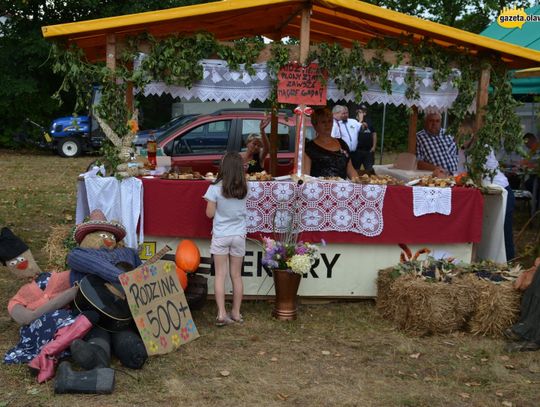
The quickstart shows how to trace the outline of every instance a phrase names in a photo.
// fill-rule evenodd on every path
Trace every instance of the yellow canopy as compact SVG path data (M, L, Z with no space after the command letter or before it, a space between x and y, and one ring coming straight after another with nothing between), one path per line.
M354 40L364 43L374 37L394 37L413 34L416 39L430 38L443 47L458 47L473 54L483 53L490 54L497 53L508 66L514 68L526 68L538 66L540 62L540 52L489 38L372 5L361 1L345 0L224 0L216 2L93 20L42 27L44 38L62 38L78 44L91 59L105 59L106 34L115 34L117 41L124 37L147 31L157 38L179 33L186 34L201 31L211 32L220 40L231 40L247 36L262 35L272 38L291 36L299 38L301 9L312 6L310 25L310 39L312 43L339 43L349 48Z
M538 68L532 68L521 70L515 72L514 75L517 78L536 78L540 77L540 68L536 67Z

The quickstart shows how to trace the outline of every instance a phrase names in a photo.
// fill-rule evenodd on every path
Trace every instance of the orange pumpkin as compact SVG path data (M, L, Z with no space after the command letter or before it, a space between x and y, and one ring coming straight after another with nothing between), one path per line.
M179 281L184 291L187 287L188 283L187 273L183 270L177 266L176 267L176 273Z
M178 245L176 251L175 258L176 266L187 272L192 272L196 271L199 266L200 262L200 252L198 248L193 241L185 239L181 241Z

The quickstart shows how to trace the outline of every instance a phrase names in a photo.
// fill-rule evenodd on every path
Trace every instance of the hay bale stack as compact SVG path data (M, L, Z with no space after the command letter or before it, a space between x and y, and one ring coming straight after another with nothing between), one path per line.
M377 307L384 318L391 320L401 329L413 335L424 335L446 333L461 330L467 330L476 335L493 336L501 336L504 330L517 321L519 314L521 293L514 289L510 281L499 283L477 278L476 274L462 270L462 274L453 278L452 283L436 282L421 277L414 273L406 273L396 277L395 268L387 268L379 272L377 283L378 290Z
M502 336L503 331L515 323L519 317L521 294L519 291L514 289L511 282L505 282L498 284L483 280L478 280L475 282L478 292L475 310L471 318L469 328L471 333L475 335L494 336Z
M70 250L65 242L71 238L73 226L69 225L57 225L51 227L51 232L43 249L47 256L47 271L62 271L66 269L66 257Z
M463 329L475 308L476 294L474 287L467 282L459 280L451 284L445 283L428 282L413 275L405 275L395 280L391 287L389 296L394 304L393 313L390 317L400 328L414 335L427 335L437 333L447 333Z

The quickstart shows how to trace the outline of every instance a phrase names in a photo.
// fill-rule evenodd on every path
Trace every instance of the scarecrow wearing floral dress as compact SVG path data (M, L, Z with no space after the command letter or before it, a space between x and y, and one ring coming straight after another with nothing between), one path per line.
M74 298L78 288L70 286L70 272L51 273L42 271L36 262L28 246L8 228L4 227L0 232L0 261L15 278L21 280L28 280L8 302L8 312L12 319L20 325L20 342L5 353L4 363L12 364L17 363L27 363L34 359L40 352L43 346L52 341L58 331L64 328L72 326L77 320L76 315L72 310L66 307ZM81 319L78 325L88 330L92 325Z

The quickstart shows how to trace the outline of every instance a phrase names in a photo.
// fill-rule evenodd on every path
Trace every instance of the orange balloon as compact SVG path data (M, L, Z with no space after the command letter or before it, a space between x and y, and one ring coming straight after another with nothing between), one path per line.
M187 287L188 283L188 280L186 272L177 266L176 267L176 273L179 281L184 291Z
M196 244L192 240L185 239L180 242L177 247L175 255L175 259L176 265L186 272L195 272L199 266L200 262L200 252Z

